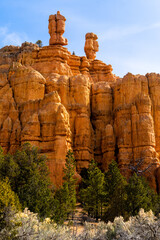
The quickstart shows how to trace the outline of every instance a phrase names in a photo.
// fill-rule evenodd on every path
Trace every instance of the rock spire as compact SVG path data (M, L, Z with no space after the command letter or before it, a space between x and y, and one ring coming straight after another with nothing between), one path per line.
M94 60L96 57L96 52L100 51L99 50L99 45L97 40L98 38L96 34L92 33L87 33L85 36L86 41L85 42L84 50L88 59L90 59Z
M57 11L57 14L53 15L50 15L49 18L49 23L48 27L50 36L49 44L52 45L66 45L68 44L68 40L62 36L64 34L65 30L65 24L66 18L60 14L60 11Z

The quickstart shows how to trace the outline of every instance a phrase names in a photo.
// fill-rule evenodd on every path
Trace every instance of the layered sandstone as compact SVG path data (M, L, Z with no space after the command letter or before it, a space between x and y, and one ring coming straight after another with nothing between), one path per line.
M52 181L59 186L62 182L63 168L65 164L65 156L68 150L72 149L74 153L76 161L77 172L80 173L83 168L87 168L90 161L94 158L102 170L106 171L110 162L115 159L118 163L122 173L128 178L134 170L139 174L144 174L156 190L160 189L160 170L159 166L160 140L160 99L159 95L160 83L160 74L151 73L145 76L128 74L121 79L115 76L112 72L112 66L106 64L99 60L95 59L95 55L98 50L97 36L92 33L86 34L86 40L85 49L87 57L73 55L63 46L66 41L63 37L65 18L57 12L57 15L51 15L49 29L51 35L50 46L46 46L41 48L34 44L25 42L21 47L7 46L0 50L0 145L4 148L5 152L14 152L22 144L27 141L41 149L41 154L45 153L48 157L48 164Z

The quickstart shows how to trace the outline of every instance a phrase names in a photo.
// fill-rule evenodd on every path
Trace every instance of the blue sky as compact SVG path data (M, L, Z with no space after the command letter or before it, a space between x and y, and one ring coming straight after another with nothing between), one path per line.
M99 47L99 51L97 54L97 58L103 61L107 64L112 64L113 68L113 73L121 77L128 72L135 74L145 74L148 72L160 72L160 0L84 0L17 0L0 0L0 48L6 45L21 45L22 42L27 41L35 43L39 39L43 41L43 45L48 45L49 40L48 27L48 18L50 14L55 14L59 10L66 18L66 30L64 35L68 40L68 48L70 52L75 51L76 55L83 56L85 55L84 51L85 35L88 32L93 32L98 35Z

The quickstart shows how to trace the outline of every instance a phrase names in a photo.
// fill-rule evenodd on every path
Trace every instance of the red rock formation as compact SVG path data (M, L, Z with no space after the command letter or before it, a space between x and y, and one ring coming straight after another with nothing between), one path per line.
M49 23L48 27L50 36L49 44L52 45L67 45L68 43L67 39L62 36L65 31L65 21L66 21L65 17L60 14L60 11L57 11L57 14L53 15L50 15L49 18Z
M160 99L159 95L160 83L160 75L154 73L144 76L128 74L121 79L112 74L112 66L106 64L99 60L95 60L95 55L98 50L98 44L96 34L87 34L85 48L87 58L73 55L63 46L66 41L62 36L64 32L64 26L65 18L58 13L50 16L49 30L51 35L50 45L39 49L37 45L30 43L25 43L20 47L8 46L0 49L0 145L7 151L14 152L24 141L29 141L40 148L42 153L48 154L48 164L52 181L58 185L62 183L62 174L65 161L65 156L68 149L72 149L75 155L77 167L79 174L82 168L87 167L92 158L95 158L101 168L105 171L112 159L116 159L123 174L127 177L129 177L133 169L139 167L138 171L143 171L152 186L156 189L160 189L160 164L159 160L160 146Z
M72 73L71 69L67 63L68 60L70 56L70 52L65 48L62 46L56 45L52 45L54 46L47 46L42 48L38 50L33 51L32 55L33 61L32 65L31 63L30 65L36 70L42 74L45 78L49 76L49 75L53 73L57 73L61 75L65 75L70 76L72 75Z
M96 57L96 51L97 53L99 49L99 45L97 40L98 38L96 34L92 33L87 33L85 37L86 41L85 40L85 45L84 50L88 59L94 60Z
M18 63L13 63L13 64L10 69L9 73L8 78L10 85L12 88L14 96L15 102L18 104L31 100L42 99L44 98L45 88L45 84L46 80L45 79L41 74L30 67L27 67ZM36 92L35 90L36 88Z
M108 166L107 165L106 161L108 162L107 158L106 160L105 158L109 151L111 153L109 147L109 139L108 139L106 131L109 127L110 124L111 128L113 123L112 114L112 107L113 103L112 96L112 90L110 86L107 82L98 82L93 84L92 85L92 91L91 100L92 98L91 122L93 126L95 137L95 145L94 149L95 159L98 162L102 165L104 170L106 170ZM114 157L114 150L115 146L113 146L113 154L111 154L111 157L110 161L115 158ZM110 134L114 135L114 133L109 131L109 136Z

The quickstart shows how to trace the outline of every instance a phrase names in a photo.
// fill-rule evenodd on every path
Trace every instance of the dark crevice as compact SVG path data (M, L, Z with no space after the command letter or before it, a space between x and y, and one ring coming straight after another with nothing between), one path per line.
M117 143L117 137L116 139L115 150L115 155L116 161L118 164L118 160L119 150Z
M159 195L160 192L158 180L157 173L157 168L156 171L155 175L156 187L156 191Z

